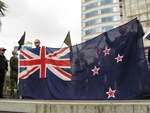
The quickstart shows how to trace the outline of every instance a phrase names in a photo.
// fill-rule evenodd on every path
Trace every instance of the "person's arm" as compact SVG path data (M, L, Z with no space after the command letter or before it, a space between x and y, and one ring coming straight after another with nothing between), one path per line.
M112 45L112 43L108 36L108 33L106 31L104 34L105 38L107 39L105 40L108 46L111 47Z
M5 64L6 62L5 66L6 64L5 71L6 73L8 70L8 61L5 56L3 56L5 60Z
M81 70L80 63L79 59L76 59L75 64L75 66L77 70Z
M16 59L12 57L10 60L10 65L11 69L16 70L17 72L18 68L18 64L17 66L15 62Z

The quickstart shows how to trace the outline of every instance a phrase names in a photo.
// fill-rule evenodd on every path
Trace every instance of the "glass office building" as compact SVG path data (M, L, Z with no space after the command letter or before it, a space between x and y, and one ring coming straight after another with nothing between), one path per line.
M138 18L140 21L143 27L145 34L146 36L149 32L150 34L150 0L123 0L122 3L123 1L124 13L123 11L124 19L126 22L131 20L135 18ZM146 56L147 56L148 49L150 48L150 41L145 38L143 38L144 45Z
M145 29L147 27L150 25L150 0L123 0L124 14L124 19L125 21L129 21L137 17L140 21Z
M82 0L82 6L81 10L82 14L82 42L86 41L93 38L102 33L117 27L122 23L123 14L122 9L122 0Z

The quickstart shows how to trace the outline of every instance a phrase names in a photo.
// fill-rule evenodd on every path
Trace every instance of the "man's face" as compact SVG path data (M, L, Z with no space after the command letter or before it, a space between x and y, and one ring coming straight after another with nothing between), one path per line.
M34 43L36 47L40 47L40 41L39 40L35 40Z
M80 54L81 59L82 57L83 59L85 55L82 51Z
M127 27L126 26L123 26L119 27L119 32L122 36L123 35L127 32Z
M0 50L0 55L4 55L5 51Z

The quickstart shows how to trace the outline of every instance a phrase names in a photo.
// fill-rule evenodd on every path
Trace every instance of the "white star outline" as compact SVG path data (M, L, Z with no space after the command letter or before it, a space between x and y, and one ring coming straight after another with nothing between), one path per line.
M109 56L109 53L111 49L111 48L108 49L107 47L106 49L102 51L106 54L104 54L105 57L108 53Z
M115 94L116 90L112 90L110 86L109 89L109 91L105 93L108 94L108 98L112 98L111 97L115 98Z
M94 69L90 70L93 71L93 76L96 74L100 74L98 72L100 68L97 68L95 65Z
M121 56L118 54L119 55L115 58L117 61L117 63L122 61L123 56Z

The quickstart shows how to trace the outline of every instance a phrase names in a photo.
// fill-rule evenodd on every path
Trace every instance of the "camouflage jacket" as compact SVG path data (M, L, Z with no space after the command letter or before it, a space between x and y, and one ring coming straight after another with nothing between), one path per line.
M10 73L10 77L18 77L18 58L13 56L12 56L10 60L10 70L11 68Z

